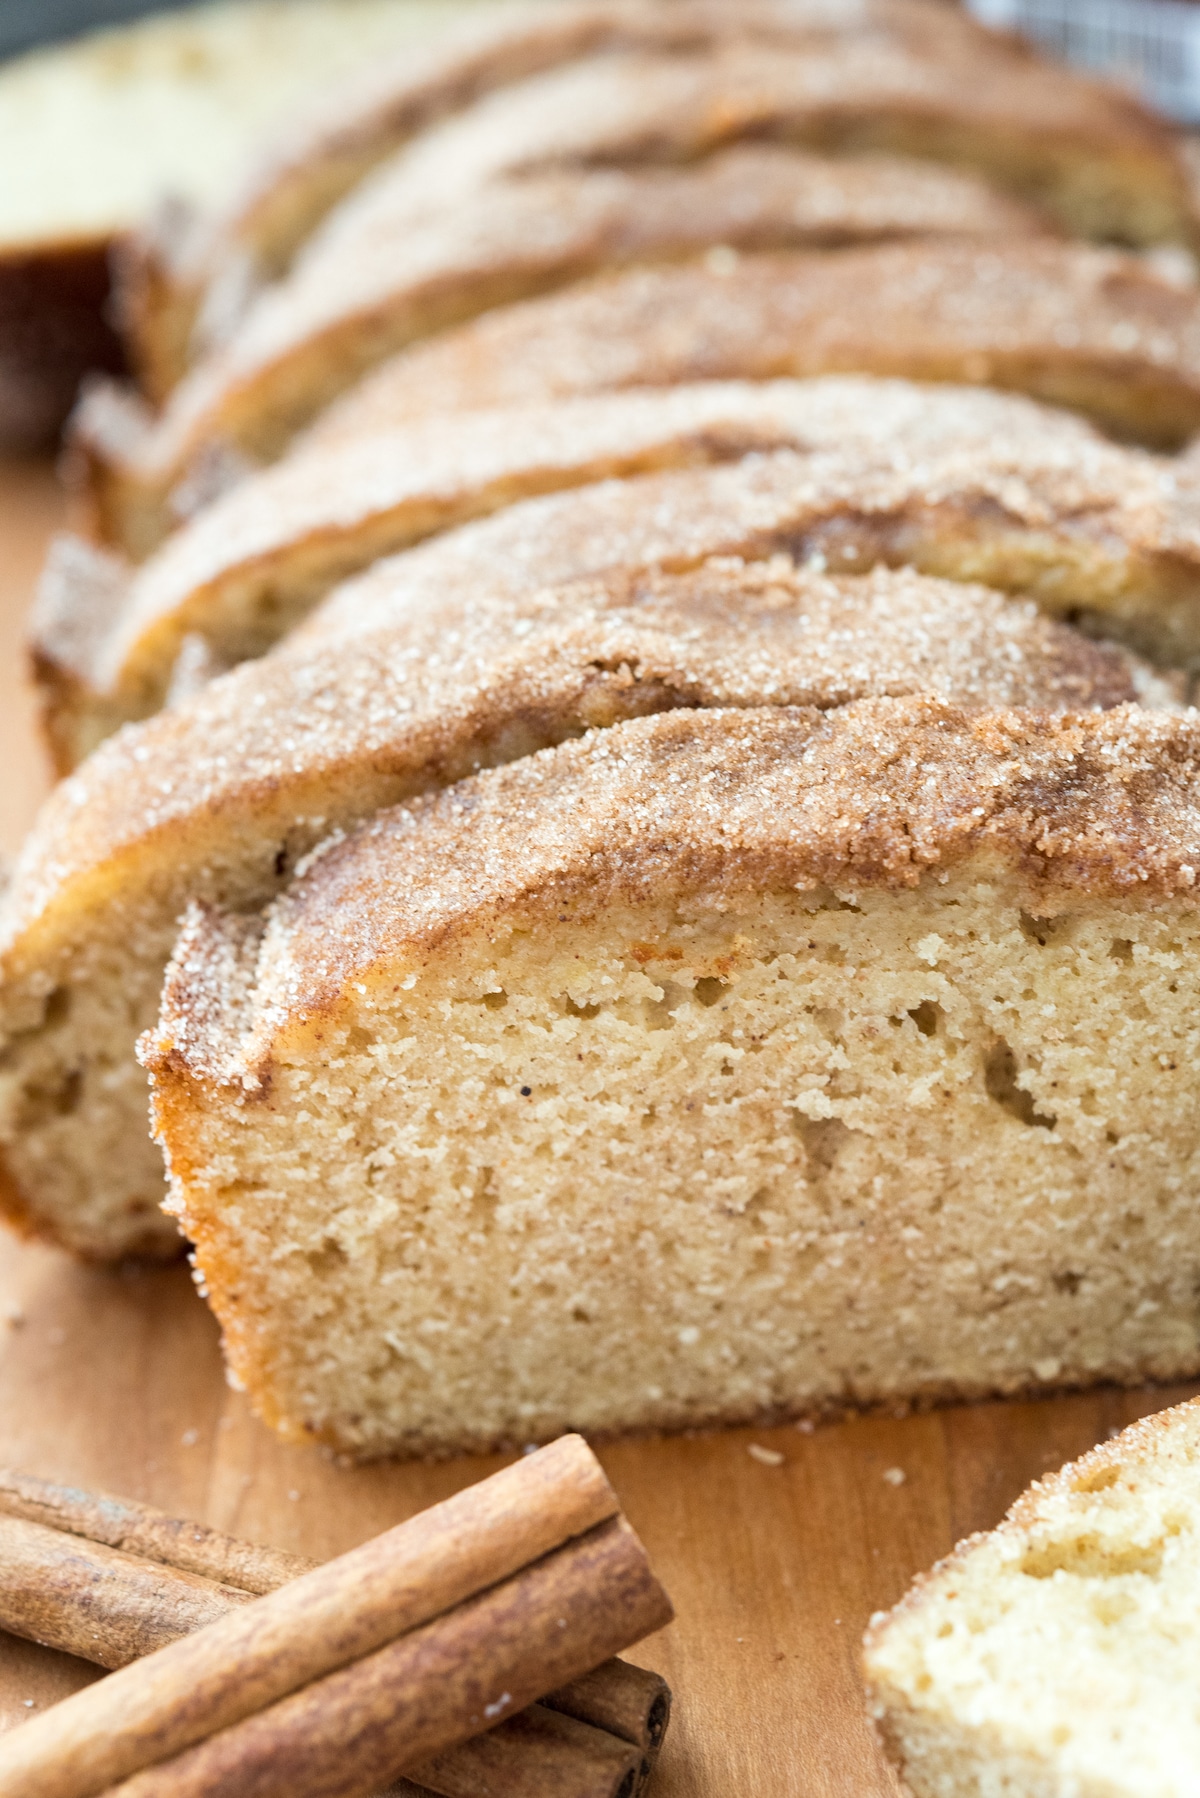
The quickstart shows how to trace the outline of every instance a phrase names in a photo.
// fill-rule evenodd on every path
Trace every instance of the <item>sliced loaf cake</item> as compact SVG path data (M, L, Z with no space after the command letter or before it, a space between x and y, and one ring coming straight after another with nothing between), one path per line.
M491 182L443 210L425 211L402 231L375 232L356 250L338 249L325 271L326 303L350 307L367 339L378 334L378 314L386 307L393 334L415 338L507 301L554 288L603 268L676 259L717 244L744 249L842 244L880 239L953 235L1014 239L1037 232L1038 218L969 175L932 164L878 156L839 160L766 144L737 147L699 163L680 167L566 169ZM191 411L192 384L157 421L143 405L113 386L95 386L72 423L72 464L95 534L140 559L186 513L279 451L281 442L238 431L215 442L209 423Z
M167 973L162 1019L143 1044L177 1217L191 1238L236 1378L275 1427L359 1454L464 1452L585 1430L677 1427L1088 1382L1182 1376L1200 1369L1196 973L1200 960L1200 735L1194 715L974 713L921 699L865 701L823 714L800 708L675 713L618 724L394 809L323 845L263 920L197 907Z
M134 1058L135 1035L152 1023L179 917L191 898L257 908L285 885L299 860L328 834L400 801L620 720L679 707L836 706L864 695L932 692L975 706L1000 701L1060 709L1120 705L1145 685L1129 659L990 591L899 572L839 580L798 569L784 557L755 564L723 559L678 576L613 575L584 587L499 596L489 604L477 571L464 593L414 591L413 605L387 628L270 656L214 681L190 702L117 734L52 794L25 849L0 913L0 1182L9 1216L96 1259L139 1250L171 1252L179 1240L161 1212L162 1160L148 1136L145 1079Z
M933 241L814 253L738 256L727 244L683 266L631 269L495 311L394 358L310 426L307 443L327 445L456 410L523 406L601 390L744 378L808 377L843 371L998 386L1076 409L1117 435L1173 448L1200 428L1200 289L1152 270L1137 257L1093 247L1022 239L995 249ZM75 465L97 530L144 553L170 521L170 493L198 461L202 491L243 477L254 455L279 453L291 433L273 434L271 402L253 385L207 390L213 365L204 365L156 423L104 392L79 417Z
M832 0L745 0L734 10L719 0L518 0L454 7L445 0L394 0L422 31L421 38L390 55L377 53L367 67L293 112L249 160L236 191L198 213L181 233L149 221L128 257L121 297L125 328L149 393L160 399L181 376L192 356L192 329L199 308L286 272L298 250L340 200L406 141L503 86L603 50L693 51L748 37L795 44L848 34L902 41L913 53L944 51L948 41L969 46L992 41L967 15L948 16L935 0L863 0L848 9ZM1141 113L1135 126L1142 149L1168 165L1172 154L1165 132ZM1123 121L1127 131L1137 109L1126 106Z
M1006 394L849 377L808 382L734 383L592 395L509 412L460 414L301 449L203 510L133 575L79 545L60 544L46 571L32 629L47 735L63 772L121 722L149 715L184 686L265 651L312 610L338 579L461 520L500 510L525 495L681 465L728 462L786 444L796 455L745 470L708 494L715 503L713 550L742 547L722 531L740 496L757 499L759 532L769 528L798 559L821 556L846 573L883 560L1035 594L1047 610L1074 616L1086 611L1100 627L1164 661L1188 666L1200 657L1200 471L1106 442L1078 418ZM545 579L588 570L552 566L553 542L569 530L570 507L546 515L537 560ZM639 481L624 496L646 495L650 518L662 512ZM344 594L338 614L352 627ZM484 565L494 584L498 559Z
M294 127L262 155L235 202L185 234L144 240L127 281L127 327L152 396L160 400L188 363L192 322L207 298L247 292L247 276L284 274L299 248L344 196L353 215L358 187L388 194L389 217L412 191L421 207L432 192L460 197L468 183L498 169L579 158L614 160L620 140L613 127L668 86L676 113L627 137L623 148L660 160L680 120L679 97L691 63L730 57L735 68L757 58L758 74L740 81L727 73L719 103L697 116L711 143L750 127L780 135L784 66L795 68L789 135L818 149L895 151L965 165L1049 208L1073 231L1138 243L1191 240L1196 215L1184 160L1169 128L1116 88L1049 65L1015 42L926 0L860 0L851 7L818 0L622 0L606 5L580 3L503 9L430 44L422 54L390 60ZM430 154L409 158L402 145L422 131ZM641 71L636 81L607 79L621 59ZM697 150L695 109L687 153Z

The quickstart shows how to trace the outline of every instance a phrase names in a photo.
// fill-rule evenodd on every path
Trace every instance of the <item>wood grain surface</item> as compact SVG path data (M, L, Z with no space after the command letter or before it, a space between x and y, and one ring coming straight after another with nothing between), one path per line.
M659 1798L868 1798L896 1792L864 1718L857 1668L858 1644L869 1613L898 1599L909 1580L968 1532L992 1525L1026 1483L1138 1417L1190 1394L1192 1387L1106 1391L1044 1402L974 1405L904 1419L873 1417L817 1428L726 1432L601 1446L603 1462L677 1607L677 1621L632 1656L664 1672L676 1691L674 1722L654 1788ZM281 1548L321 1558L339 1552L493 1469L495 1460L344 1468L319 1452L280 1445L224 1384L216 1328L183 1268L102 1273L0 1234L0 1462L56 1478L109 1488ZM14 851L46 782L21 669L21 623L44 544L61 511L48 465L0 464L0 850ZM84 1664L0 1635L0 1727L10 1727L97 1675ZM783 1455L782 1465L766 1465L748 1452L756 1444Z

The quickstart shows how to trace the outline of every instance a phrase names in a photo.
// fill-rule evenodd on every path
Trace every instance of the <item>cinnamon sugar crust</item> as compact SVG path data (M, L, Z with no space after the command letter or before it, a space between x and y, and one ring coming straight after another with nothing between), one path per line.
M458 414L402 429L310 443L200 513L129 580L123 601L95 595L90 577L73 603L70 573L88 552L61 550L49 567L32 625L47 731L64 772L122 721L148 715L165 701L184 644L195 637L217 669L260 654L297 624L341 577L423 537L535 494L663 468L732 460L785 444L813 458L790 494L792 534L843 528L836 567L883 558L921 561L921 515L940 519L940 536L978 537L980 527L962 522L992 510L991 535L1036 531L1047 556L1057 541L1068 564L1079 557L1081 531L1133 556L1189 561L1188 524L1200 483L1147 455L1111 446L1072 416L992 393L842 377L804 383L724 384L584 397L510 412ZM1059 608L1094 597L1060 567L1056 580ZM1181 657L1189 646L1160 635L1162 655ZM953 546L944 544L942 572L955 574ZM551 566L545 579L586 571Z
M915 155L972 169L1028 202L1045 206L1073 231L1142 243L1190 235L1191 200L1182 164L1170 139L1132 119L1122 101L1097 136L1097 103L1105 112L1113 97L1045 66L994 55L929 57L871 35L850 33L797 48L736 38L692 55L613 52L574 62L501 89L404 148L332 212L288 274L210 332L211 346L174 391L150 455L180 471L208 442L221 441L262 460L278 455L291 435L369 368L413 340L515 296L537 277L501 259L490 278L456 276L445 264L445 233L430 224L500 177L566 165L659 164L695 160L744 136L766 136L818 151ZM409 246L420 239L437 246L423 287Z
M384 813L321 848L261 922L194 909L167 975L160 1023L142 1042L177 1213L192 1236L235 1374L262 1415L292 1439L320 1438L354 1454L451 1452L556 1434L569 1418L594 1430L662 1428L1189 1371L1200 1363L1195 1311L1195 989L1200 750L1195 715L968 713L929 699L867 700L824 715L796 709L672 713L615 725Z
M842 705L863 694L935 691L960 701L1070 710L1115 707L1136 699L1141 674L1133 660L986 588L882 569L865 576L832 576L795 564L783 553L752 560L717 556L681 573L622 571L525 593L447 592L435 609L422 591L384 625L347 635L332 656L328 645L293 646L217 679L194 698L112 737L47 799L5 895L0 953L7 954L69 891L136 845L157 842L182 870L216 849L186 850L177 835L189 821L226 833L232 816L272 848L309 815L319 793L366 783L365 797L350 802L354 815L389 802L379 794L427 762L436 781L457 779L481 762L521 755L605 719L671 705ZM288 841L285 862L291 867L306 848ZM126 890L129 874L103 880L107 890ZM548 721L509 733L512 719Z
M122 310L147 390L159 399L177 382L190 359L189 337L204 296L262 275L273 278L284 272L297 248L333 206L376 165L411 137L499 87L603 49L645 47L686 52L734 37L763 37L793 43L850 32L898 37L915 51L936 53L952 42L975 46L996 41L965 14L948 20L930 0L856 0L849 5L817 0L746 0L734 11L717 0L631 0L559 0L558 5L492 5L359 75L293 118L259 159L227 206L180 229L167 217L143 231L123 269Z
M293 122L285 137L268 151L212 231L209 255L215 259L232 244L251 252L267 274L282 273L297 246L332 205L366 172L424 127L502 85L602 49L639 46L683 51L737 36L779 38L786 43L850 33L898 37L916 53L936 55L953 44L962 51L992 49L1013 57L1013 40L997 40L963 13L950 18L919 0L859 0L854 4L809 0L742 4L734 14L717 0L676 0L670 5L577 2L553 7L509 7L465 22L418 53L411 51L349 84L322 104L319 112Z
M406 419L455 407L510 404L595 389L738 377L802 376L842 370L991 384L1078 409L1114 433L1165 447L1178 446L1200 427L1200 289L1169 280L1134 257L1088 246L1030 241L997 248L941 243L850 249L827 255L791 254L714 258L680 267L631 270L503 309L395 358L339 405L338 428L353 429L356 417Z
M574 589L488 603L476 588L460 603L418 604L389 631L350 636L338 652L282 653L221 678L180 708L117 734L51 795L27 844L2 912L0 1006L6 1058L0 1071L0 1143L10 1179L40 1231L95 1257L116 1258L155 1226L162 1185L157 1152L140 1133L146 1098L132 1037L151 1023L178 916L191 898L250 908L267 900L321 837L404 799L618 720L682 706L839 705L863 695L935 691L974 704L1002 701L1064 707L1123 704L1137 692L1138 672L1126 659L986 590L880 570L868 578L834 580L777 560L755 566L718 561L684 576L615 576ZM175 1237L160 1224L160 1245L169 1252Z
M126 318L155 397L161 397L187 363L189 334L203 290L246 286L242 268L278 274L328 210L388 154L419 130L436 137L438 119L465 108L488 112L490 95L497 98L498 140L506 134L503 89L548 71L551 96L556 68L607 52L739 53L765 47L784 55L803 49L826 65L825 83L814 82L814 130L850 136L851 149L910 147L957 161L988 154L1000 181L1051 189L1075 227L1134 237L1188 235L1192 210L1171 134L1130 96L1062 69L1051 69L1010 38L998 37L960 14L951 20L920 0L876 0L869 4L742 4L734 10L706 0L673 0L669 5L638 3L525 9L474 23L374 74L302 121L266 157L231 207L172 242L144 241L127 277ZM961 94L993 95L992 143L971 117L964 133ZM544 157L571 154L579 124L567 115L565 140L534 130L535 153ZM471 161L452 128L445 151L434 158L437 180ZM883 119L855 117L855 97L861 112L880 102ZM485 162L506 156L500 144L482 152ZM552 102L543 96L533 109L549 118ZM513 141L514 151L529 129L524 119ZM594 96L589 110L600 120L601 104ZM952 123L939 116L949 101ZM829 112L829 90L840 91Z
M863 382L818 384L834 425L844 404L847 439L857 411L862 444L803 457L785 449L712 469L684 469L594 485L523 502L369 568L334 591L291 635L298 646L332 643L346 634L386 624L396 608L435 604L478 583L512 594L614 568L685 567L706 555L769 555L779 551L838 570L859 571L883 562L1030 595L1046 610L1083 623L1091 633L1122 638L1162 666L1186 666L1196 658L1196 473L1086 436L1077 420L1033 411L1001 417L1005 396L966 391L941 399L936 391L878 385L874 442Z
M324 279L331 301L370 321L386 308L396 333L413 338L526 295L551 290L607 267L679 259L715 244L751 250L784 246L834 246L875 239L961 235L1010 240L1044 229L1037 213L993 192L972 175L896 157L870 156L838 160L771 145L745 145L695 165L622 169L566 169L487 182L439 210L426 209L403 230L372 228L358 247L339 242L329 250ZM180 514L211 496L217 481L237 479L258 456L270 461L286 443L241 437L214 445L207 422L190 417L184 391L157 422L135 411L110 388L85 400L72 427L72 453L89 508L105 534L139 559L170 531ZM397 423L394 399L375 420L353 420L350 433ZM346 434L335 423L314 435L324 441ZM378 336L378 324L366 324L366 336Z
M1124 708L1090 715L966 711L933 698L862 700L823 714L803 707L677 713L624 722L379 814L321 848L271 910L254 968L252 993L236 1014L236 1034L219 1037L220 1000L200 992L196 1058L189 1054L191 991L185 954L163 994L163 1033L171 1048L147 1055L152 1071L165 1051L190 1073L261 1088L282 1045L317 1032L355 980L412 968L462 935L544 927L565 911L574 925L592 921L607 909L700 892L718 910L740 893L825 888L839 893L912 888L928 873L980 855L1020 869L1036 916L1051 918L1074 896L1192 899L1200 866L1200 719Z

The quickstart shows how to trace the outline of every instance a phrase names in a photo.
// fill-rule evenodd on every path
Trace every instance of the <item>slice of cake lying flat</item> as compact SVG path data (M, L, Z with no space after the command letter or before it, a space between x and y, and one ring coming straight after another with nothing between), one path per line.
M0 166L8 173L0 188L0 443L7 449L49 442L73 401L81 374L118 365L116 340L106 317L109 255L167 195L206 207L224 198L253 143L294 109L299 99L389 52L394 60L420 23L428 27L428 10L405 0L298 0L284 9L268 0L225 1L185 8L6 61L0 69ZM36 4L22 9L25 20L63 26L69 14ZM75 8L71 23L143 9L110 7ZM5 23L19 9L5 6Z
M188 703L115 735L48 799L0 909L0 1202L11 1217L97 1259L179 1248L175 1229L159 1208L164 1193L161 1158L148 1137L146 1081L133 1056L137 1033L154 1022L163 970L189 899L258 908L282 888L302 857L327 835L412 796L622 719L680 706L838 705L868 695L935 692L966 704L1020 704L1065 709L1118 706L1145 691L1145 676L1128 657L985 589L892 572L835 581L777 560L748 565L721 560L679 576L625 575L488 602L476 580L460 596L423 594L388 628L265 658L214 681Z
M917 1583L894 1611L874 1617L865 1642L865 1669L873 1714L914 1798L1182 1798L1196 1791L1200 1756L1200 1710L1193 1677L1200 1592L1200 1401L1193 1401L1137 1423L1025 1493L995 1531L970 1538Z
M569 1425L596 1431L683 1426L1072 1383L1180 1375L1200 1369L1196 968L1200 966L1200 734L1194 714L963 712L935 700L867 700L823 715L804 708L675 713L621 723L387 812L325 845L263 920L196 908L180 939L145 1055L177 1212L224 1328L232 1370L272 1424L359 1453L445 1453L553 1436Z

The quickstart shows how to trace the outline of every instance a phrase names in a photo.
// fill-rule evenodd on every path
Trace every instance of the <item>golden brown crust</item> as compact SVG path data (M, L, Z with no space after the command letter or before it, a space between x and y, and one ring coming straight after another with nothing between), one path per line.
M625 272L491 314L395 358L338 407L341 428L353 428L356 416L402 420L454 407L508 404L603 388L740 377L801 376L845 369L926 379L986 382L1078 408L1119 433L1166 446L1178 445L1200 427L1200 295L1194 286L1173 284L1134 257L1084 246L1030 242L994 249L944 243L844 250L834 255L782 254Z
M886 562L1032 594L1050 611L1087 614L1096 625L1167 665L1186 664L1200 654L1195 610L1197 534L1195 473L1079 435L1081 426L1063 416L1040 437L1020 430L1017 413L1001 424L1002 396L969 390L948 396L880 385L879 442L809 459L785 450L714 470L684 470L595 485L523 503L374 566L332 593L292 634L299 647L385 624L396 612L486 582L490 591L517 592L614 567L684 566L706 555L790 553L848 571ZM906 392L919 405L887 447L883 434ZM832 396L862 392L862 383L829 382L821 389Z
M490 307L559 286L608 266L678 258L714 244L752 249L794 245L834 245L880 238L958 234L1010 239L1034 233L1040 224L1030 211L992 193L973 177L931 165L878 157L839 161L766 145L739 147L692 168L564 170L492 183L397 233L373 233L364 257L337 251L331 272L348 305L373 318L383 304L396 329L417 337ZM213 483L202 472L217 454L228 461L232 447L205 440L206 424L188 420L185 391L157 424L134 404L104 393L80 408L71 429L77 478L90 495L89 510L106 537L140 559L171 529L201 466L200 494L206 497ZM328 441L400 421L393 395L378 412L314 427L313 441ZM233 450L233 467L247 462L242 450ZM377 327L368 323L363 341L374 341ZM249 444L270 454L280 446Z
M448 197L442 214L427 201L391 218L387 191L367 190L310 247L287 287L272 300L274 331L320 330L344 311L351 330L353 309L380 331L384 306L397 312L396 331L410 336L518 295L562 283L609 263L668 260L716 243L745 248L823 246L915 235L1018 236L1046 230L1042 214L997 193L972 174L913 159L879 154L837 159L787 145L741 145L682 166L558 168L504 172Z
M847 6L820 0L807 4L754 0L733 12L716 0L674 0L672 5L579 2L574 5L511 7L491 19L473 18L414 56L411 51L341 89L314 114L294 122L284 138L268 150L213 229L212 256L227 242L251 251L270 274L281 270L304 235L361 175L439 117L460 109L493 89L604 48L652 47L685 50L743 35L795 40L868 31L899 39L924 54L944 53L949 44L1021 55L1012 41L989 35L967 16L946 14L920 0L879 0Z
M133 909L167 877L173 907L192 893L263 897L325 830L494 762L511 760L584 729L667 707L775 704L840 705L865 694L936 692L973 704L1017 703L1066 708L1119 705L1135 695L1125 658L985 589L929 580L905 570L837 581L779 559L756 563L720 560L678 576L618 572L580 585L489 599L475 587L432 608L422 598L386 631L355 633L331 656L326 648L270 656L214 683L191 701L111 739L47 800L6 895L1 948L11 980L54 957L115 900Z
M1036 212L997 193L971 174L912 159L872 154L838 159L779 145L740 145L684 167L568 169L499 179L461 197L444 218L422 220L380 248L377 232L360 265L339 237L339 276L353 305L378 306L369 288L390 284L389 306L411 300L419 282L438 303L439 324L485 308L626 264L672 262L716 245L716 265L729 261L728 249L749 252L790 247L828 249L877 240L956 237L1012 240L1045 234L1045 222ZM361 417L343 421L336 409L312 428L313 440L326 440L361 427ZM396 421L395 397L379 417Z
M867 29L818 36L792 45L739 33L696 49L669 54L643 49L587 57L498 91L432 130L389 161L354 192L307 247L296 271L311 272L336 245L343 252L462 198L498 176L573 163L609 164L690 160L745 136L769 137L819 150L912 155L974 169L1002 188L1046 206L1070 231L1146 243L1161 234L1088 215L1080 190L1083 164L1099 211L1134 200L1132 190L1116 197L1133 172L1121 160L1147 154L1151 140L1134 127L1120 102L1109 112L1112 91L1074 82L1068 71L1010 55L990 42L983 51L947 41L934 52ZM1191 190L1168 134L1156 123L1150 134L1167 152L1167 184L1175 203L1166 236L1190 236ZM1151 197L1135 176L1136 210Z
M282 272L299 245L334 205L379 162L410 137L497 88L604 49L694 50L733 39L758 38L794 45L849 36L902 45L915 56L988 58L1027 67L1033 59L1025 48L987 32L964 14L949 14L929 0L860 0L850 7L823 0L752 0L732 9L715 0L671 0L671 4L580 1L556 6L510 7L470 19L419 51L411 49L336 92L315 111L297 119L262 159L228 207L197 230L148 230L142 253L132 258L126 298L128 330L159 394L179 379L186 361L188 335L205 286L222 280L232 263L247 260L271 278ZM1109 92L1092 104L1104 121L1170 158L1164 132L1130 102Z
M478 310L490 300L445 281L416 305L406 247L409 235L497 177L550 165L690 160L749 134L776 136L814 148L913 154L968 166L1058 213L1072 229L1144 242L1191 232L1189 187L1169 138L1112 94L1040 65L990 55L919 56L903 44L868 32L837 35L799 49L738 38L691 55L614 52L576 62L503 89L420 139L366 182L327 221L288 276L258 297L222 344L199 362L173 395L157 456L178 467L207 441L220 438L263 458L278 454L288 437L365 370L416 337ZM502 285L491 301L512 296Z
M128 581L125 597L98 606L89 591L72 606L73 587L49 568L34 622L34 640L58 766L72 766L121 720L147 715L163 704L183 642L194 633L225 667L262 652L309 611L338 579L424 537L534 494L665 468L724 461L785 444L814 457L792 494L791 529L856 511L877 518L875 552L886 556L884 518L906 519L903 557L921 559L912 535L921 507L964 514L1002 506L1045 535L1077 541L1081 525L1135 553L1161 553L1165 530L1173 553L1187 559L1187 496L1200 503L1200 474L1190 481L1149 456L1105 443L1074 417L982 390L920 387L850 377L803 383L731 384L591 396L508 412L456 414L400 430L306 445L202 511Z
M348 983L410 966L454 938L562 917L593 918L607 905L680 894L719 906L748 891L825 887L842 893L915 886L924 875L981 855L1021 874L1035 914L1053 913L1070 895L1137 896L1150 903L1193 893L1200 860L1200 731L1196 719L1130 710L1062 717L1023 712L968 713L937 700L866 700L824 715L802 708L676 713L622 723L381 814L321 851L270 912L250 995L239 992L248 957L239 956L228 996L194 987L186 959L165 990L161 1031L146 1047L146 1065L240 1085L263 1081L276 1046L337 1005Z

